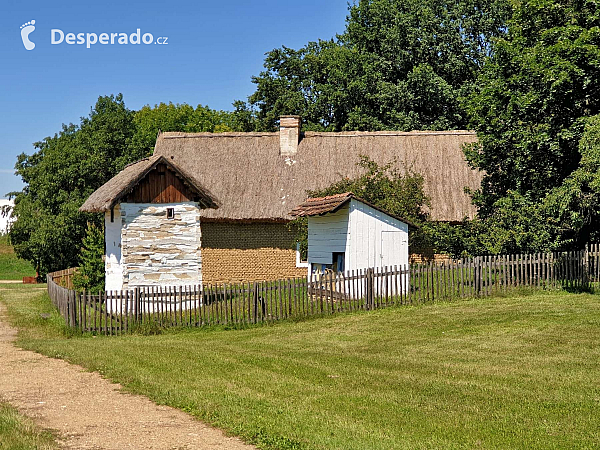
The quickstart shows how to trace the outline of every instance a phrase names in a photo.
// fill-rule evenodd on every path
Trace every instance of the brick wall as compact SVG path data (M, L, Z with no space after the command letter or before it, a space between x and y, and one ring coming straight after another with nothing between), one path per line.
M307 268L296 268L296 255L293 247L294 237L285 224L259 223L246 224L205 222L201 221L202 239L202 275L203 283L212 283L245 281L268 280L291 277L301 277L306 276Z

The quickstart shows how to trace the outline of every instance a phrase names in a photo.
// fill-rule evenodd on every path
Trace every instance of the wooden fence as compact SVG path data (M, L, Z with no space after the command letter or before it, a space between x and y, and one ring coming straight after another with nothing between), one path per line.
M522 286L541 288L568 288L583 289L600 280L600 247L594 245L583 251L546 254L487 256L438 263L414 264L404 267L391 267L318 275L309 280L301 278L249 283L191 286L138 287L128 290L103 292L98 295L75 291L59 285L55 280L61 279L61 272L47 274L49 296L69 325L82 331L116 336L143 327L168 327L177 326L196 327L216 325L232 326L271 322L291 318L299 318L362 310L369 310L399 305L416 304L467 297L488 296Z
M60 286L70 289L74 289L73 280L73 275L78 271L78 267L66 269L49 274L46 276L52 276L54 282Z

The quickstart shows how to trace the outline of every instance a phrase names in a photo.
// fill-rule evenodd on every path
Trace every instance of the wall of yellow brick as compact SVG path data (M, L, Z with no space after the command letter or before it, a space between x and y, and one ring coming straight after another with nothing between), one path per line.
M449 262L452 258L446 254L440 254L434 253L430 251L430 252L415 253L411 253L409 257L409 263L415 264L421 263L436 262L434 263Z
M285 224L261 223L225 223L201 222L202 241L201 245L202 265L202 283L213 283L269 280L293 277L304 277L307 273L307 268L296 268L296 254L294 248L294 235Z

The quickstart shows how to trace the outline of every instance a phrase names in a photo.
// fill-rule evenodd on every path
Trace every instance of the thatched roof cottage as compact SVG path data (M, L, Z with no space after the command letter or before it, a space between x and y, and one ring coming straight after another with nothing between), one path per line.
M153 156L130 165L91 195L82 207L82 211L105 213L107 252L107 289L110 270L118 273L124 286L179 280L183 283L198 278L193 274L173 271L179 261L201 260L201 277L204 282L213 282L267 279L306 275L306 265L298 261L291 232L286 225L291 219L290 209L306 200L306 191L324 188L344 177L359 176L359 155L365 155L382 165L396 159L400 165L409 166L424 176L426 193L432 198L431 216L433 220L455 222L475 215L475 210L463 188L478 188L481 178L480 174L470 169L464 159L462 145L476 140L475 133L467 131L423 132L300 132L300 118L296 116L281 117L279 133L160 133ZM197 250L190 242L190 234L183 241L175 236L188 226L197 228ZM191 213L196 219L180 217L172 208L190 208L195 205L198 209ZM139 221L144 222L145 232L140 230ZM131 240L142 247L131 248ZM157 219L151 225L146 216ZM166 233L165 229L174 230L175 235ZM137 267L129 268L134 261Z

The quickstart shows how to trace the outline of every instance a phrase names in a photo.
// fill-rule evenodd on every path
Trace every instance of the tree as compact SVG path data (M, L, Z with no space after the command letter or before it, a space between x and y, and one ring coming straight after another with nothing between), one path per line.
M466 155L472 166L485 172L482 188L473 196L482 219L493 216L507 198L519 196L532 205L537 205L578 167L580 160L579 144L587 118L600 113L600 11L597 1L573 2L549 0L526 0L515 3L512 17L508 22L508 33L494 43L493 50L476 84L477 88L468 102L471 125L478 131L479 143L467 150Z
M206 106L199 105L195 108L187 104L161 103L152 107L146 106L135 112L133 118L134 132L127 157L136 160L146 157L152 154L159 131L167 132L171 131L186 132L211 132L244 131L251 127L247 113L239 103L234 104L236 111L232 113L225 111L214 110Z
M248 101L257 111L256 128L272 130L281 114L300 114L306 122L305 129L336 131L348 129L373 130L451 129L464 128L468 122L460 100L470 92L484 58L490 54L490 39L502 35L509 8L504 0L464 0L452 2L441 0L426 2L415 0L361 0L349 8L346 31L334 40L311 42L297 51L284 47L269 52L264 63L265 70L252 79L257 88Z
M132 112L125 107L121 94L114 96L100 97L88 117L82 118L80 125L63 126L62 131L33 145L38 150L31 155L20 154L14 169L27 185L21 192L15 193L15 204L13 215L17 218L10 231L10 238L18 256L32 262L40 274L78 265L81 243L86 233L86 226L89 221L100 226L101 218L97 215L82 213L78 210L90 194L118 172L126 163L131 162L127 152L129 142L133 134Z
M79 269L75 274L73 278L74 287L79 290L85 290L91 293L98 293L104 290L104 279L105 271L103 258L104 252L104 233L102 228L88 222L86 234L83 240L83 246L80 252L80 262Z
M364 170L362 175L354 179L344 178L323 190L307 191L308 197L321 197L350 192L362 199L381 208L390 214L407 220L418 227L426 222L428 215L425 211L424 207L430 207L430 200L424 192L424 178L419 174L415 173L409 169L402 171L396 167L396 161L392 161L381 166L366 156L361 155L357 165ZM290 223L290 227L297 232L297 241L300 245L303 256L306 256L308 234L307 219L302 217L294 220ZM417 248L426 244L428 238L418 229L410 230L411 244Z
M545 198L541 207L546 216L550 218L551 224L556 230L557 246L563 247L580 248L589 242L597 242L600 238L600 187L600 114L586 120L584 132L579 142L580 161L578 168L567 177L560 186L553 188Z

